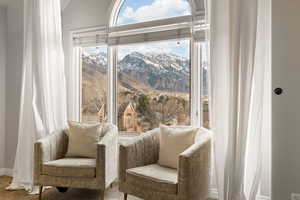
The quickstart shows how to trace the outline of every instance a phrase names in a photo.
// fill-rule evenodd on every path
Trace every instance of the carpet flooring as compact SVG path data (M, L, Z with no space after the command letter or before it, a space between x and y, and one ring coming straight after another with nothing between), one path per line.
M91 190L75 189L71 189L67 192L63 194L58 192L54 187L43 192L43 200L98 200L99 194L97 191ZM6 191L5 188L9 185L11 181L11 177L0 177L0 200L38 200L38 196L36 195L29 195L24 191ZM123 194L119 192L118 193L118 188L116 184L114 187L107 190L105 194L105 200L123 200ZM141 199L128 195L128 200L141 200Z

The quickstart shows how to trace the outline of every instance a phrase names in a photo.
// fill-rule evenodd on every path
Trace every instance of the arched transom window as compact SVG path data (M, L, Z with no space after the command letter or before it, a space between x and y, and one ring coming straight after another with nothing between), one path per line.
M125 0L122 4L117 21L116 25L121 25L132 24L136 23L156 20L177 17L182 16L191 15L191 8L189 2L186 0L142 0L138 1L134 0Z

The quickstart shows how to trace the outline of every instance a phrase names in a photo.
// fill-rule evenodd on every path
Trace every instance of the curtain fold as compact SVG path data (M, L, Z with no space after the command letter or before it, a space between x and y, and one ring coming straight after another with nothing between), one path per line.
M265 3L267 0L225 0L219 1L211 1L211 19L211 88L210 97L212 104L211 120L212 130L215 135L214 144L215 172L217 180L219 200L242 200L255 199L257 194L261 176L261 146L264 142L261 137L262 133L263 118L264 112L263 107L266 103L264 93L266 92L265 77L266 61L270 53L266 51L271 44L261 41L263 40L267 41L269 36L267 32L268 23L261 26L261 20L270 14L261 8L265 6L271 6Z
M20 189L25 189L29 191L33 191L33 148L35 141L50 134L56 130L67 127L66 91L64 65L64 57L62 45L61 15L60 0L24 0L24 41L22 89L20 110L19 123L19 132L18 143L13 173L13 182L7 189L11 190Z
M272 94L271 85L271 0L258 1L258 20L257 27L258 27L256 44L257 48L255 58L254 79L251 100L251 104L249 125L246 154L244 189L246 198L250 200L256 200L260 190L260 184L269 184L269 194L270 192L270 180L264 180L264 183L261 183L263 169L269 172L271 164L269 159L270 155L271 127L271 92ZM264 176L269 177L265 173Z

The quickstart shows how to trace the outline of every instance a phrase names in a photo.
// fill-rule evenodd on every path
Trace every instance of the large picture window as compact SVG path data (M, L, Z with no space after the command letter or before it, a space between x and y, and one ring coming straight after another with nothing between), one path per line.
M94 27L78 31L73 34L74 44L80 52L81 78L81 103L80 107L81 121L86 123L105 122L113 123L117 125L120 133L131 133L140 133L159 127L159 124L210 127L210 116L208 92L209 75L209 63L208 58L209 46L206 40L206 25L201 12L194 14L188 0L118 0L113 9L109 27Z
M171 125L190 125L190 40L176 40L142 44L126 45L118 47L118 89L117 93L118 117L118 127L120 131L146 131L158 127L160 123Z

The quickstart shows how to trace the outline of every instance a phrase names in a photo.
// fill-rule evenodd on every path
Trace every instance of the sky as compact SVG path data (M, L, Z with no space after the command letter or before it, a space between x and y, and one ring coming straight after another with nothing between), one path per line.
M150 21L165 18L187 15L191 14L191 10L190 5L187 0L125 0L121 8L118 20L117 25L122 25L135 23L139 22Z
M173 17L187 15L191 14L191 9L189 4L187 0L125 0L121 8L118 20L117 25L122 25L135 23L154 20ZM189 40L174 40L170 41L167 41L148 43L129 45L120 46L118 49L119 55L119 59L121 59L125 56L135 51L142 53L154 52L159 53L172 53L184 57L188 58L190 54L190 44ZM85 51L92 53L106 51L106 47L96 48L85 48Z

